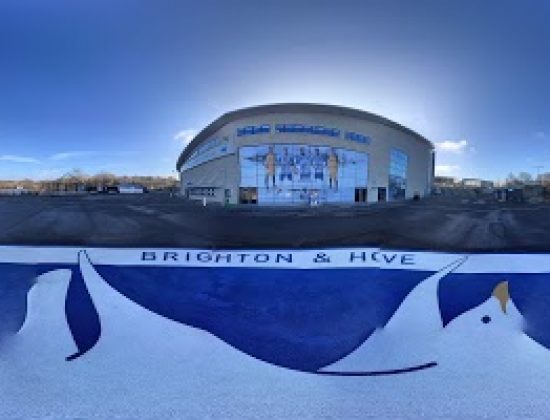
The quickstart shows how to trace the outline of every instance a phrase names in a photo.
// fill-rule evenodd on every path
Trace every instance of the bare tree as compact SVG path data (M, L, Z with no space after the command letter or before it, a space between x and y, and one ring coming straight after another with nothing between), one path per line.
M518 181L523 184L528 184L532 182L533 180L533 178L531 174L527 172L520 172L518 175Z
M506 184L509 185L514 185L518 183L518 180L515 175L511 172L510 172L507 177L506 180Z

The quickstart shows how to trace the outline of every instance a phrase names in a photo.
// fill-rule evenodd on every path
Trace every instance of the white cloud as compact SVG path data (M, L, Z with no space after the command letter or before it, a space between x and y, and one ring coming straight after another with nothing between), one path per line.
M461 153L467 148L468 144L469 143L465 140L462 140L458 141L448 141L436 142L435 145L437 150L447 152L457 153Z
M67 152L63 152L52 155L48 158L51 160L57 160L55 161L71 159L81 157L89 156L94 154L96 152L86 151L71 151Z
M182 130L179 132L174 136L174 140L177 140L182 142L184 146L187 146L197 134L197 130L191 129L185 129L187 130Z
M5 161L17 163L29 163L36 164L41 163L37 159L30 157L14 155L0 155L0 161Z
M436 165L435 168L435 174L444 176L449 175L454 175L460 170L460 166L456 165Z

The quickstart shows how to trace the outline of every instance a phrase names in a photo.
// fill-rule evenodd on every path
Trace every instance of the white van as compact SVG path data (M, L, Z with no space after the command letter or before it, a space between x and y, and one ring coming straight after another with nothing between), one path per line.
M118 189L119 193L124 194L142 194L145 192L143 187L139 185L133 184L123 184L118 186Z

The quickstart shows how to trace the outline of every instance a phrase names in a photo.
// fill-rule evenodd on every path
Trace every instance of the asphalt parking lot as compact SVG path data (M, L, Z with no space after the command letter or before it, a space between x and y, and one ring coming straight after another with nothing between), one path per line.
M550 251L550 204L522 204L492 203L435 197L416 202L391 203L354 208L338 207L324 207L301 209L284 209L239 207L223 208L216 206L203 207L176 197L160 194L102 196L104 195L46 197L40 196L0 197L0 245L80 245L110 247L195 247L220 248L299 248L353 246L375 246L391 248L464 252L519 251Z

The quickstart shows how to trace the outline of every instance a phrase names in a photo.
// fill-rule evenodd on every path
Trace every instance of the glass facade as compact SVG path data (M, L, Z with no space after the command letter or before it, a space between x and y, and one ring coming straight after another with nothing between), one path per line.
M390 154L389 184L388 189L389 200L396 200L405 199L406 194L408 159L408 155L398 149L391 149Z
M222 138L215 138L211 139L197 147L195 149L187 159L182 166L183 171L200 165L209 161L215 159L225 156L234 152L232 144L227 137Z
M241 191L253 189L257 196L257 204L314 204L365 201L368 175L368 154L345 149L297 144L274 144L270 145L240 147L239 155L241 179L240 183ZM362 191L357 193L357 188Z

